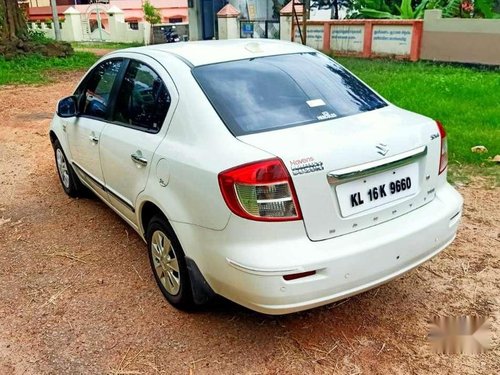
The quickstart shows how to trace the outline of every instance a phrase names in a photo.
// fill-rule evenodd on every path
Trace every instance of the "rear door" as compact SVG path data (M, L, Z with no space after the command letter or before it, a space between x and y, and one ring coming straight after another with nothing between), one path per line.
M86 181L102 198L107 198L103 173L101 167L99 146L102 132L107 124L106 120L110 106L110 99L123 63L123 59L110 59L99 64L90 72L80 85L75 93L79 101L79 116L69 119L65 119L65 127L72 158L71 162L80 177Z
M152 166L154 153L165 135L177 99L177 95L173 83L164 68L154 60L146 57L141 57L141 60L129 59L125 74L117 95L113 113L109 125L102 131L100 147L101 164L110 202L123 214L135 223L136 219L135 210L135 201L140 192L144 190L151 169L155 170L156 166Z

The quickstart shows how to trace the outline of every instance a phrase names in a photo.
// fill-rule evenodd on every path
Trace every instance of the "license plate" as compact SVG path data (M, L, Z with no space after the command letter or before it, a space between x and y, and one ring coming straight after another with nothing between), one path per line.
M419 175L418 164L414 163L412 164L346 183L337 186L336 191L342 215L344 217L350 216L360 212L384 205L403 198L414 195L418 192Z

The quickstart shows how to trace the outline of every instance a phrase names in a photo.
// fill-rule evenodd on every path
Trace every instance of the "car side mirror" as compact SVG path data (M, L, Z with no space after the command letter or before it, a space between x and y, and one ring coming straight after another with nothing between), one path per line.
M70 96L60 100L57 107L57 114L59 117L66 118L78 116L76 96Z

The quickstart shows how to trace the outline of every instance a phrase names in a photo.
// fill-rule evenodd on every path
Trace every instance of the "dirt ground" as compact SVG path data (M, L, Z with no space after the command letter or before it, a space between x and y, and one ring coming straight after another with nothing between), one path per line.
M57 99L70 93L81 72L57 76L58 83L44 86L0 87L0 374L81 374L86 373L139 374L291 373L390 374L500 374L499 318L500 300L500 195L488 179L474 178L472 183L459 188L465 199L464 217L456 241L438 257L401 278L381 287L332 305L282 317L271 317L252 312L227 301L222 301L202 311L192 314L177 311L164 300L152 277L144 243L122 220L96 198L72 200L64 194L57 177L47 131ZM427 319L434 314L451 315L476 314L492 317L493 323L493 349L481 355L439 355L432 353L427 343Z

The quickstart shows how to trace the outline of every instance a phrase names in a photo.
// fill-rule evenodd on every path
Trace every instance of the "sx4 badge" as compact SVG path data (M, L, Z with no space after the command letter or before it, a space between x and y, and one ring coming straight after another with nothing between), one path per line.
M298 175L310 173L318 171L324 170L323 162L319 161L315 161L314 157L308 157L306 158L298 159L290 161L291 169L293 175Z

